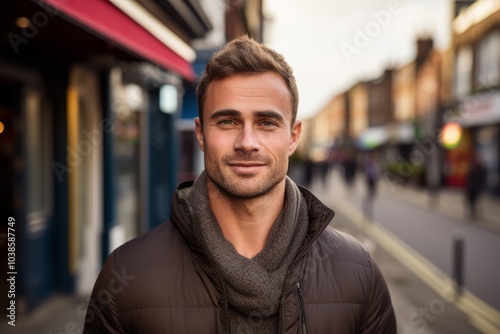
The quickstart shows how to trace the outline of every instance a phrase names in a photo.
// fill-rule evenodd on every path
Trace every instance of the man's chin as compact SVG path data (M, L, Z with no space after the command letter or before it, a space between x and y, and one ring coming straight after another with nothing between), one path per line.
M269 191L268 187L259 186L257 181L250 178L238 178L237 182L233 180L231 181L227 180L220 182L213 179L211 180L221 192L226 194L226 196L233 198L248 199L255 198L261 196L265 194Z
M247 179L249 180L237 182L224 187L224 191L229 195L235 198L248 199L258 198L259 197L264 196L272 191L280 182L270 182L266 183L264 182L260 182L256 179Z
M228 195L235 198L248 199L259 197L264 195L270 190L265 187L255 187L255 183L251 185L244 185L240 184L235 184L224 186L223 189Z
M219 175L221 177L214 177L208 173L207 174L209 179L220 191L224 193L229 197L244 199L250 199L260 197L265 195L273 189L283 180L269 179L260 174L231 175L231 177Z

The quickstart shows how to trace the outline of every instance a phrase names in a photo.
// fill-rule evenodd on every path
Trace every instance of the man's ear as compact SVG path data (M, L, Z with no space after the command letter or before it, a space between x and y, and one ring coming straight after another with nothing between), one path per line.
M199 117L196 117L194 121L195 121L195 132L199 148L203 151L204 151L204 146L203 131L201 121Z
M289 148L289 156L293 154L296 149L298 145L302 129L302 123L300 120L296 120L292 128L290 141Z

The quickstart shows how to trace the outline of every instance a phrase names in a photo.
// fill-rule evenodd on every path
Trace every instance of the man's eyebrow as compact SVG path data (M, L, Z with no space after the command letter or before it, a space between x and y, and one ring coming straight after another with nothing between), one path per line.
M264 110L266 111L257 111L253 112L253 116L259 118L268 118L275 119L275 120L283 122L284 118L282 114L275 111L269 110L270 111ZM242 113L240 111L232 109L222 109L224 110L219 110L214 112L210 117L210 119L216 119L222 117L241 117Z
M222 117L233 116L231 117L237 116L241 116L241 112L233 109L222 109L224 110L219 110L214 112L210 117L210 119L214 119Z
M260 118L268 118L275 119L275 120L283 122L284 120L284 118L282 114L275 111L256 111L258 112L254 112L254 115Z

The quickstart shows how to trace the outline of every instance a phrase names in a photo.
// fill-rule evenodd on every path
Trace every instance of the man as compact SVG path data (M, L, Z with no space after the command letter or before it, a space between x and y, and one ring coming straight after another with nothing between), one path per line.
M483 163L482 157L477 153L471 160L470 168L467 174L466 193L466 197L469 216L471 220L475 220L479 219L477 209L477 203L480 197L481 193L484 189L487 179L487 170Z
M346 155L343 162L344 174L344 178L346 185L350 188L352 188L355 180L357 165L356 159L354 155L351 151L347 151Z
M122 246L109 256L95 285L86 319L85 333L378 333L396 333L395 319L387 287L375 263L366 250L354 239L327 226L335 214L304 188L300 188L286 176L289 156L296 150L301 131L301 121L296 121L298 94L292 70L280 54L246 37L242 37L231 42L209 61L198 85L199 118L195 120L198 145L204 153L205 170L196 181L180 184L172 203L171 220Z
M369 153L365 158L364 169L366 181L366 195L364 199L364 205L363 203L365 213L369 218L373 217L373 208L376 192L377 181L379 173L379 169L377 161L374 153Z

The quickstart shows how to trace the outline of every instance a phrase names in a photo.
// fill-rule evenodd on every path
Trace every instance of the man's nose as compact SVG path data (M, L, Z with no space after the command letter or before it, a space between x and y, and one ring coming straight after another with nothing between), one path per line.
M257 130L251 125L246 125L242 127L240 132L235 143L235 149L238 150L247 152L252 151L259 151L260 147Z

